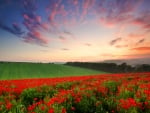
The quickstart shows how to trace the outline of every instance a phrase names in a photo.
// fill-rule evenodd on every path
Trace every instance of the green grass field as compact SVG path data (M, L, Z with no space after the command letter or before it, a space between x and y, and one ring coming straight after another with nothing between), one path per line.
M98 71L87 69L77 67L67 66L62 64L58 64L42 63L22 63L12 62L6 63L8 62L4 62L0 63L0 79L14 79L31 78L36 78L53 77L70 76L74 76L87 75L91 75L105 73L105 72Z

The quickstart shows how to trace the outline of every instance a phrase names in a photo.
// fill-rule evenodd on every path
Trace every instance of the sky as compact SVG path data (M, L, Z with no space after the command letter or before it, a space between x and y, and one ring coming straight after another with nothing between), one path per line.
M138 58L142 59L146 58L150 59L150 0L0 0L0 61L21 61L44 62L56 62L79 61L100 61L114 59L131 59Z

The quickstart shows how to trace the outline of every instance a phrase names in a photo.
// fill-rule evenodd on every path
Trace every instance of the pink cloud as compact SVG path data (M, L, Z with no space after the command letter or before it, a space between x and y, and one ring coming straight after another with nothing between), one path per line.
M49 22L50 20L51 25L55 26L57 24L53 21L55 21L55 17L57 13L56 10L53 10L50 15L49 18Z
M24 42L31 43L38 43L40 45L44 45L48 44L49 41L48 38L47 38L40 33L41 32L35 31L33 31L29 33L24 37Z
M82 12L82 14L81 21L82 19L83 18L85 17L85 14L86 16L90 8L94 5L95 1L96 0L84 0L83 3L82 9L83 7Z
M51 11L50 12L48 19L50 23L53 27L57 27L58 23L56 20L56 16L58 15L65 16L67 13L64 8L64 5L62 5L59 3L60 1L58 3L56 2L52 3L47 9L47 11Z
M115 22L107 21L106 18L100 18L99 22L101 22L99 23L106 27L110 28L114 27L115 24L113 23Z
M42 23L41 26L43 29L48 30L49 30L49 26L51 26L47 23Z
M138 25L140 25L144 23L144 19L140 18L137 18L133 20L133 24Z
M42 19L41 20L41 16L36 16L36 21L39 23L41 23Z
M48 20L52 28L57 29L59 29L62 25L64 27L67 22L67 24L70 23L70 21L67 16L70 15L70 13L69 15L70 10L66 11L65 6L66 5L59 3L61 2L56 3L58 2L55 2L51 4L50 5L47 9L47 12L51 12L48 14Z
M32 23L37 22L36 19L36 15L35 15L32 17L29 16L29 14L25 14L27 13L23 14L24 19L24 23L25 21L31 24L34 24Z
M37 39L46 44L48 43L48 39L46 39L43 35L42 36L40 32L36 31L35 31L33 32L32 32L35 37L37 37Z
M48 16L48 18L50 23L53 27L60 27L60 25L64 26L65 25L75 25L83 21L90 11L94 11L91 13L96 16L101 24L107 27L113 27L118 24L125 24L131 22L132 19L133 21L134 16L134 12L142 2L144 0L123 0L119 1L115 0L111 1L99 0L98 1L94 0L84 0L81 2L78 1L80 0L70 0L66 2L70 5L74 5L71 7L73 8L68 10L66 4L62 4L64 3L60 0L56 0L56 1L52 2L46 10L51 13ZM58 15L61 19L59 20L57 20ZM80 13L79 9L82 10ZM148 27L150 26L146 26L144 27ZM78 19L75 18L78 17ZM69 15L69 19L68 17Z
M46 37L42 34L41 33L41 28L45 30L48 30L48 26L47 24L43 22L42 24L42 21L41 16L33 14L32 16L28 16L30 15L26 13L24 14L23 15L24 19L23 23L27 29L28 30L26 34L23 38L24 38L24 42L29 43L34 43L40 45L45 45L49 43L47 42L49 42L47 37Z
M41 32L42 31L46 32L49 31L59 36L60 31L61 32L62 32L66 35L62 35L62 36L66 37L64 38L60 38L60 40L66 40L65 38L71 37L74 38L74 37L75 36L68 32L63 32L63 30L82 23L83 22L90 22L93 18L95 19L93 20L98 19L99 23L107 27L114 27L115 25L126 24L130 22L133 25L141 26L142 28L149 29L150 27L149 21L150 19L150 15L148 11L146 14L146 12L138 16L138 13L135 18L135 8L136 10L143 0L114 0L110 1L106 0L66 0L68 1L60 0L51 0L49 1L49 5L46 9L47 13L47 15L39 15L39 12L37 11L38 7L41 4L37 4L35 0L23 0L23 16L22 14L23 20L24 18L23 23L26 28L26 33L24 37L30 41L30 40L44 44L47 44L48 42L47 38L42 35ZM117 44L121 41L121 38L111 40L110 45L114 45L119 48L125 46L125 45L126 44L122 45ZM137 37L141 38L141 37L145 38L143 34L129 34L129 37ZM18 29L19 31L19 27L17 24L13 24L12 28L16 30ZM93 17L89 18L91 11ZM13 32L13 30L9 29L9 31ZM44 21L44 18L48 19ZM142 42L142 40L138 42Z
M133 16L135 9L139 7L139 6L142 2L142 0L137 1L135 0L125 0L115 1L117 0L109 1L105 1L101 0L103 1L98 1L96 9L98 11L96 11L99 16L100 23L103 23L101 24L107 27L113 27L118 24L125 24L130 22L130 20L132 20L134 16Z
M65 10L65 6L63 4L60 6L59 13L60 15L65 16L69 13Z
M145 30L146 29L150 29L150 24L149 23L146 25L144 25Z
M130 19L134 17L131 15L123 14L125 15L121 14L114 15L116 14L112 15L106 16L103 17L100 17L99 22L100 24L109 28L112 28L116 26L117 25L121 24L122 25L126 23L126 24L129 23Z
M73 0L73 3L75 6L78 5L78 0Z
M150 11L145 11L147 12L143 12L139 17L135 17L132 21L133 26L134 25L138 25L137 26L147 29L150 29L150 21L149 23L150 19Z
M29 18L30 17L26 14L23 14L24 19L28 20Z
M30 31L36 28L38 27L36 26L40 27L39 26L40 17L35 15L34 15L30 17L29 14L25 14L27 13L23 14L24 19L23 23L28 30Z

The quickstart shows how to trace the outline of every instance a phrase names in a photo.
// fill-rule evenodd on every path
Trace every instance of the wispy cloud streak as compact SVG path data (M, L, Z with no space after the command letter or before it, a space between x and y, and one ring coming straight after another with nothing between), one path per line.
M122 40L122 38L117 38L115 39L111 41L110 42L111 47L113 45L114 45Z
M63 48L60 50L65 51L69 51L69 49L67 48Z
M19 37L24 33L20 27L17 23L13 23L10 28L7 24L6 26L1 20L0 22L0 28L15 35Z
M148 46L144 46L146 47L141 47L133 48L130 50L142 51L150 51L150 47Z
M144 38L140 40L135 44L140 44L144 42L146 40Z
M89 43L85 43L84 45L89 47L93 45Z

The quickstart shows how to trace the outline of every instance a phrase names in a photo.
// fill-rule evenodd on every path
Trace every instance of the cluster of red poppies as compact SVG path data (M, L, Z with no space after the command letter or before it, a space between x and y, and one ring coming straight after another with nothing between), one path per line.
M107 112L110 113L122 113L126 112L131 113L135 112L138 113L150 113L150 73L132 73L128 74L111 74L97 75L74 77L49 78L37 79L33 79L11 80L0 80L0 112L8 112L15 113L19 111L21 113L95 113Z

